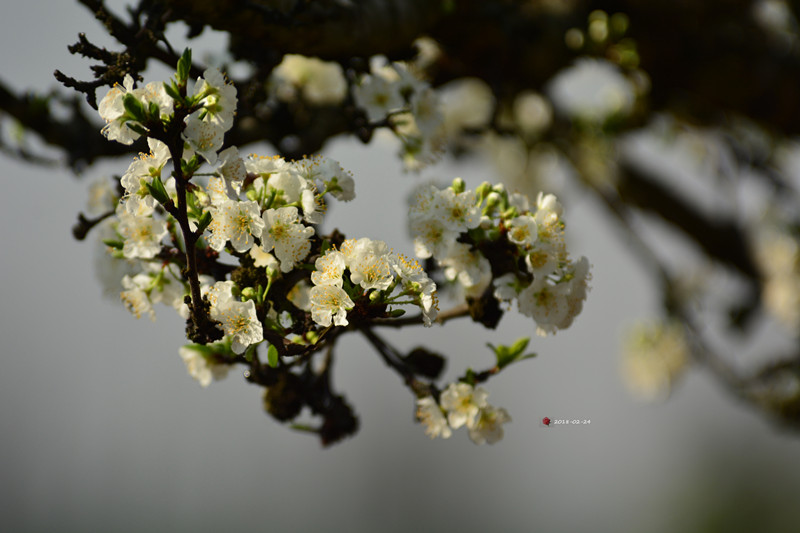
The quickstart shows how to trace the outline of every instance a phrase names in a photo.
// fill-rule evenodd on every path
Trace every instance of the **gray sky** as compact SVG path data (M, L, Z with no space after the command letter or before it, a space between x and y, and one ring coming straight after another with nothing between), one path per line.
M474 446L461 429L448 440L430 441L413 421L414 399L362 340L348 337L338 349L334 381L356 407L362 428L356 437L323 451L315 438L289 431L261 412L260 389L248 385L237 370L205 390L189 377L177 353L184 340L181 320L167 307L157 307L158 321L136 320L114 299L103 298L94 271L94 243L73 241L70 230L78 211L85 208L89 179L125 170L127 161L108 162L77 180L68 171L26 166L2 157L0 161L0 342L0 529L8 531L232 531L268 527L273 530L392 531L458 529L464 531L673 531L700 528L696 513L736 506L745 496L766 529L798 512L780 507L796 501L800 452L796 435L784 434L727 395L701 370L691 371L672 399L664 405L642 406L629 398L618 375L619 333L635 318L655 315L658 306L646 273L634 261L596 205L579 193L564 198L571 250L592 261L594 282L585 309L572 327L552 338L531 340L539 356L488 382L491 403L507 408L512 418L503 441L493 446ZM81 30L96 39L102 34L86 10L70 2L49 2L43 17L41 3L12 0L3 5L12 16L0 17L3 79L15 87L42 89L54 86L53 69L84 76L88 65L65 51ZM338 227L349 236L386 240L396 251L413 251L405 230L404 204L396 200L415 183L415 177L402 174L392 146L368 147L342 140L326 151L354 174L358 198L351 204L334 206L325 227ZM496 331L486 331L467 322L386 334L403 349L422 342L451 356L446 378L451 380L469 365L479 368L492 364L485 342L500 343L535 333L531 320L510 313ZM448 180L459 174L472 184L491 178L487 166L440 165L422 175ZM591 419L589 426L546 428L538 426L542 417ZM271 155L267 146L255 146L245 151Z

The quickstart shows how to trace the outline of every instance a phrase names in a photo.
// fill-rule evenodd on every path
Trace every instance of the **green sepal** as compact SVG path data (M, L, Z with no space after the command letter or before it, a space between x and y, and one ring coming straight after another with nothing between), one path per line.
M112 248L120 250L123 249L124 245L123 241L116 240L110 239L104 239L102 242L107 246L111 247Z
M123 105L128 116L134 120L142 123L146 121L146 111L142 102L131 93L127 93L123 98Z
M494 351L497 359L497 368L502 369L512 363L526 359L536 357L536 353L523 354L529 343L530 337L524 337L519 339L510 346L500 345L496 347L487 342L487 346Z
M270 367L276 368L278 364L278 353L277 349L274 345L270 344L267 350L267 362Z
M397 318L402 316L407 312L403 309L395 309L389 312L389 316L393 318Z
M190 48L186 48L178 62L176 72L176 77L178 81L181 85L185 85L188 79L189 74L191 66L192 57L192 53Z
M152 182L145 184L149 192L160 204L165 205L169 203L170 199L168 194L160 177L154 177Z
M197 232L200 233L204 232L205 230L210 224L212 220L212 216L210 211L205 211L201 217L198 222Z

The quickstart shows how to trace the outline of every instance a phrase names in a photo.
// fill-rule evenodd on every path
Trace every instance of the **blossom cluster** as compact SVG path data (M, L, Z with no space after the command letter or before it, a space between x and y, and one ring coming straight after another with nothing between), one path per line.
M273 277L289 273L306 259L311 251L316 226L323 218L326 194L345 201L355 198L353 179L334 160L318 157L289 162L279 157L239 156L236 146L219 152L216 167L204 186L197 186L189 196L189 219L197 227L208 219L204 237L207 247L218 253L247 254L256 267L269 267ZM154 260L169 243L167 238L178 240L167 228L176 226L170 216L159 218L155 208L157 203L145 186L133 191L127 189L117 209L118 219L116 228L121 244L122 256L127 259ZM232 296L232 291L242 292L246 287L233 287L233 281L217 281L219 295L211 301L211 318L218 321L231 343L232 350L236 355L262 340L260 321L256 318L255 301L242 301ZM152 303L162 300L161 292L128 290L122 295L128 306L139 317L145 310L150 312ZM155 275L143 273L133 277L140 289L154 283ZM142 176L158 175L163 165L151 162L142 172ZM173 181L171 177L165 185L168 197L175 198ZM188 289L185 283L175 282L181 290L176 300L181 302ZM152 154L138 159L132 165L159 160ZM215 280L211 278L202 279L204 293L208 291ZM262 283L266 286L269 281L265 275ZM219 283L227 283L224 289L218 287Z
M370 73L362 75L353 92L355 103L365 112L368 119L374 123L386 120L389 126L402 143L401 156L406 168L410 170L418 170L426 165L436 161L443 148L443 128L444 120L439 96L429 83L421 79L415 72L414 65L400 62L385 63L379 60L372 63Z
M155 318L154 304L166 303L187 321L188 344L179 351L189 373L204 387L226 375L233 364L249 365L248 377L266 388L264 409L283 422L295 417L306 406L326 419L322 429L339 437L355 431L355 419L345 402L325 384L327 369L337 338L348 331L361 331L391 367L399 372L417 396L432 393L417 400L418 415L430 436L448 438L453 430L465 426L476 444L499 441L510 418L505 410L488 405L486 390L473 387L515 361L533 357L522 354L527 344L496 348L497 366L479 376L470 370L461 382L451 384L440 395L434 383L444 366L444 358L420 348L402 355L373 332L374 326L432 325L434 321L467 315L463 308L439 316L438 274L467 301L490 298L500 301L518 300L519 311L534 318L541 333L567 327L581 308L589 280L588 260L570 261L564 241L561 204L551 195L540 195L532 208L525 197L485 183L472 192L458 178L450 188L420 187L408 213L415 254L434 268L430 277L418 260L395 252L383 241L368 238L348 239L335 230L325 236L319 230L331 198L346 202L355 198L355 179L334 160L320 155L291 161L278 156L241 155L237 146L224 146L224 135L234 124L237 90L218 70L209 69L193 83L187 78L192 55L186 50L173 80L136 87L131 75L108 92L98 106L105 123L102 132L110 140L128 144L144 137L149 151L132 160L117 187L94 187L92 211L100 214L103 241L113 260L107 263L125 307L137 317ZM377 64L353 86L353 98L375 127L388 125L403 141L407 164L423 162L443 129L438 97L430 86L412 74L413 65ZM288 56L273 73L271 87L277 99L300 99L317 106L338 104L342 87L326 95L322 79L339 79L336 67L308 58ZM316 372L312 355L326 349L322 373ZM420 310L418 315L400 319L409 304ZM266 363L259 358L259 346L266 349Z
M479 298L491 287L496 300L507 302L517 301L519 312L536 320L538 334L544 335L569 327L581 310L587 294L590 277L588 260L584 257L575 262L569 258L564 237L563 209L555 196L540 193L534 206L521 194L507 192L504 187L483 183L475 191L466 189L462 180L456 179L451 187L440 189L430 184L420 187L414 196L410 208L410 228L418 257L435 259L449 281L467 298ZM502 249L502 256L492 253Z
M134 315L155 317L153 303L170 303L186 319L190 311L184 300L189 292L188 281L172 258L185 243L173 210L179 202L174 168L181 168L180 179L187 183L204 163L212 167L204 181L198 180L186 189L188 223L201 236L197 245L205 245L214 253L246 254L255 266L266 269L257 297L253 298L254 287L238 286L234 282L200 274L199 283L210 304L210 316L223 331L234 355L263 340L263 325L256 312L256 303L261 304L271 280L293 270L308 257L316 234L314 226L322 221L328 195L346 202L355 197L353 178L334 160L318 156L295 161L252 155L242 159L236 146L222 150L224 133L231 128L236 104L236 91L216 69L208 69L191 90L180 91L179 83L152 83L134 89L132 77L126 76L122 86L114 86L100 102L99 113L106 122L102 133L109 139L128 145L142 135L146 136L150 152L136 157L120 180L124 192L114 208L115 216L108 220L114 234L107 241L115 258L127 261L128 267L122 281L121 299ZM162 141L181 110L184 116L181 132L183 146L177 152ZM178 156L179 164L169 165ZM113 194L100 196L114 200Z
M308 298L312 319L318 324L326 327L331 325L348 326L347 312L356 306L351 297L359 298L373 305L382 306L409 303L419 305L425 326L430 326L438 313L436 287L416 260L394 253L385 242L363 238L345 240L339 250L330 249L315 261L315 271L310 275L314 286L310 288ZM350 274L345 276L345 270Z
M452 431L466 425L471 440L477 444L494 443L503 438L503 424L512 420L505 409L492 406L487 402L488 392L481 387L474 387L467 382L452 383L441 393L438 404L434 396L427 396L417 399L417 417L425 427L426 434L432 438L450 438Z

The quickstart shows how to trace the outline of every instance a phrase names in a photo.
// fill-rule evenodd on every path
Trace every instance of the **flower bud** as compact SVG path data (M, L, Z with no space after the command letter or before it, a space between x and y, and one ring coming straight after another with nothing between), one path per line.
M458 177L453 180L451 187L454 191L457 194L461 193L465 191L465 183L463 179L459 177Z
M257 291L252 287L247 287L241 290L241 296L243 300L255 300L257 295Z

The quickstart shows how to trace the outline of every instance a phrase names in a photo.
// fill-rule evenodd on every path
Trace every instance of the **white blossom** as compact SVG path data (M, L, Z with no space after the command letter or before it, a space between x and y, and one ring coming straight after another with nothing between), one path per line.
M359 84L354 89L354 98L356 105L365 111L370 121L376 121L385 119L390 112L403 108L405 106L405 102L399 90L398 84L387 80L381 76L369 75L365 75Z
M611 115L628 113L632 109L635 97L633 86L613 63L603 60L583 58L554 77L548 88L548 94L557 110L573 118L594 122L602 122Z
M199 118L197 113L186 118L186 126L183 132L183 138L188 143L190 148L200 155L210 164L215 164L217 160L217 153L223 144L224 136L224 130L218 124L204 121Z
M306 226L299 222L297 207L290 206L267 210L262 214L265 226L261 236L263 251L270 251L274 249L274 254L280 262L281 272L288 272L293 269L295 265L305 259L311 248L310 238L314 235L314 229Z
M298 174L314 185L319 190L327 191L338 200L349 201L355 198L355 184L351 174L346 172L336 160L317 155L311 158L305 158L294 163L294 168Z
M488 394L486 390L481 387L474 388L466 383L460 382L458 383L451 383L446 390L441 393L440 400L441 407L447 412L447 417L449 425L454 429L458 429L462 426L472 427L476 420L480 410L488 405L486 401Z
M346 267L345 256L341 252L334 250L328 250L326 253L318 258L315 263L315 271L311 273L311 280L314 285L331 285L342 288L343 283L343 274Z
M161 241L168 232L167 225L165 221L148 216L135 216L118 210L118 215L120 219L117 230L123 238L123 256L129 259L135 258L152 259L161 249Z
M151 184L154 177L161 177L162 170L171 157L168 147L162 142L148 137L148 144L151 150L150 154L141 154L132 162L120 181L125 190L125 194L122 199L128 213L141 216L148 215L152 212L157 203L148 190L147 184Z
M312 319L316 323L325 327L330 326L332 321L337 326L345 326L349 324L347 317L347 310L352 309L355 305L346 292L341 288L334 285L319 285L311 288L309 292L309 297Z
M385 242L372 240L367 238L362 238L357 240L351 239L345 240L340 248L350 272L350 280L355 285L359 285L366 290L373 289L386 290L392 282L394 278L390 260L390 251Z
M149 316L152 321L155 321L155 312L152 306L148 293L151 287L152 281L151 277L146 274L138 274L134 276L125 275L122 280L122 285L126 290L121 292L120 296L126 308L138 318L145 314Z
M128 74L126 74L123 81L123 85L115 84L101 100L98 105L98 111L101 117L106 123L100 132L109 140L129 145L141 135L129 127L125 119L126 111L124 107L123 100L125 95L133 92L133 78Z
M262 248L258 246L255 246L250 249L250 255L254 261L254 266L270 268L276 271L279 271L279 263L275 257L270 253L264 252Z
M441 110L445 128L449 136L453 136L464 130L480 130L484 128L490 123L494 110L495 102L491 88L483 81L477 78L460 78L441 86Z
M447 257L458 235L456 231L448 229L442 221L432 218L419 218L410 220L410 229L414 239L415 254L419 257L424 259L432 257Z
M469 437L476 444L480 445L485 443L492 444L502 439L504 432L501 424L512 421L505 409L487 405L480 409L474 423L468 427Z
M220 252L228 241L236 251L241 253L250 250L255 241L253 237L260 237L265 227L265 223L261 216L257 203L253 201L244 201L228 200L212 210L212 220L209 227L212 233L209 239L209 247Z
M212 318L220 322L225 335L231 337L231 349L236 354L242 354L249 345L258 343L263 340L263 327L256 314L255 302L251 300L244 302L237 301L230 299L216 305Z
M237 147L232 146L219 153L219 166L217 171L233 189L239 195L241 187L247 173L243 159L241 158Z
M200 97L199 103L204 107L199 117L205 122L215 126L223 133L229 130L232 126L237 103L237 93L235 87L226 81L223 75L216 68L209 68L204 71L203 77L198 79L192 96Z
M207 355L202 348L199 348L194 345L186 345L179 348L179 355L184 362L191 377L198 381L201 386L205 388L209 386L212 380L220 380L227 376L231 365L215 362L211 356Z
M402 254L400 255L392 256L391 265L394 270L398 275L405 290L413 292L417 296L423 315L423 322L426 327L430 327L436 319L438 315L438 300L436 290L436 285L427 275L427 274L415 259L408 258Z
M440 407L436 402L434 398L430 396L416 399L417 407L416 416L425 427L425 433L431 438L441 437L445 439L450 437L452 432L444 415Z
M492 276L490 263L482 253L476 250L472 251L469 245L457 242L452 245L447 257L443 258L438 262L446 268L444 272L447 280L457 281L468 296L479 296L491 282Z
M311 285L309 285L307 281L303 279L296 283L288 293L286 298L296 307L301 310L310 312L311 308L310 293Z
M538 227L534 218L527 215L522 215L512 219L509 223L508 233L508 237L511 242L523 246L530 246L538 239Z
M533 318L537 324L537 334L542 335L555 332L560 324L567 318L569 311L569 305L567 297L568 287L563 284L552 285L546 280L534 280L531 284L520 292L518 296L518 305L520 313Z
M304 56L296 54L285 54L281 62L272 72L270 82L270 88L281 101L288 102L293 100L299 95L310 103L321 105L335 105L341 103L347 95L347 84L341 67L338 63L323 61L317 58Z
M145 111L149 112L150 103L155 103L159 110L159 116L153 118L159 118L172 112L173 102L164 89L161 83L152 82L143 87L137 89L133 89L133 78L127 73L121 86L117 84L103 97L98 106L98 114L107 122L100 132L109 139L128 145L139 138L140 134L133 130L129 125L144 126L138 122L130 120L123 103L126 95L130 94L140 101Z

